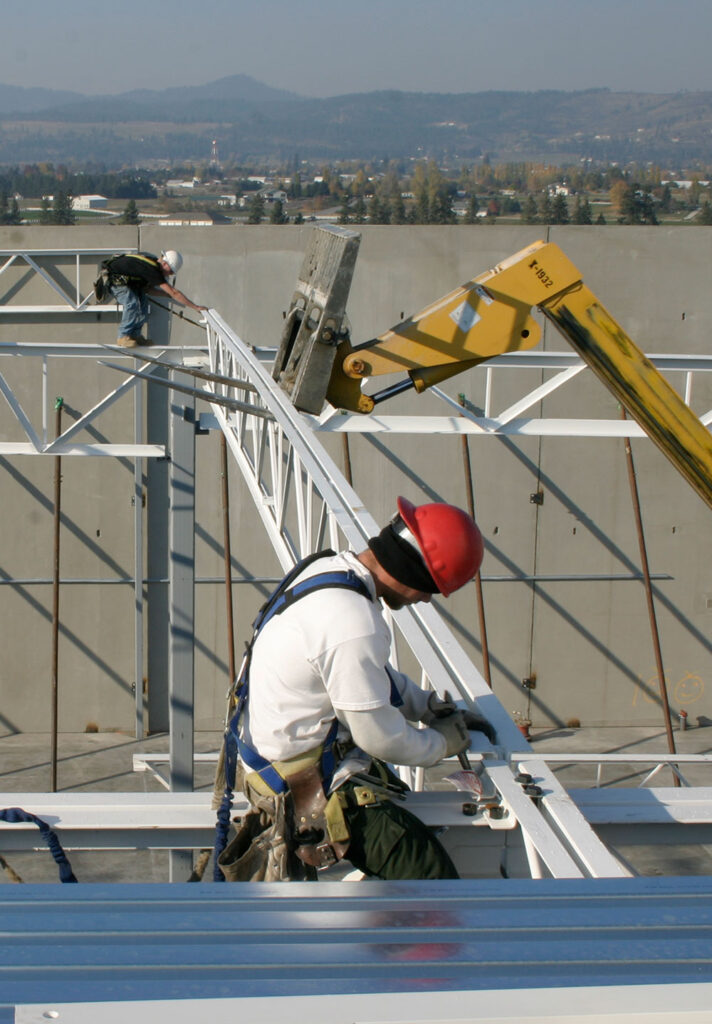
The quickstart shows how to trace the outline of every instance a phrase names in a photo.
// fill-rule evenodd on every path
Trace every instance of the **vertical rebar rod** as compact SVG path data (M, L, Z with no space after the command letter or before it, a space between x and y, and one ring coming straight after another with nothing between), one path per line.
M352 473L352 469L350 453L349 439L347 433L342 433L342 447L344 459L344 474L347 481L350 486L353 486Z
M656 665L669 752L676 753L667 689L663 665L662 656L646 547L635 468L630 437L626 437L624 441L629 482L638 539L641 563ZM625 408L621 408L621 417L624 421L627 417ZM680 786L679 778L673 773L674 785Z
M224 433L220 430L221 464L222 498L225 574L227 627L228 660L230 679L230 685L234 684L236 673L234 642L234 630L231 553L230 514L228 463L227 445Z
M51 769L50 792L57 792L58 728L58 661L59 613L60 551L61 481L61 456L54 456L54 501L53 524L53 582L52 627L51 680L51 744L50 765ZM59 397L55 401L55 439L61 435L61 417L63 398Z
M484 676L488 685L492 690L491 672L484 605L483 589L480 570L478 569L475 578L477 605L481 644ZM473 519L475 518L474 489L471 468L468 436L463 434L462 439L462 450L468 506L468 510Z

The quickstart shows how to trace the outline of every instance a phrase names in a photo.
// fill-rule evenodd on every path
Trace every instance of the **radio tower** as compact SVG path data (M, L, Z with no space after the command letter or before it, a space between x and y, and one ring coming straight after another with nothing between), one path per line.
M217 140L213 139L212 141L211 150L210 165L215 167L220 168L220 163L218 149L218 145Z

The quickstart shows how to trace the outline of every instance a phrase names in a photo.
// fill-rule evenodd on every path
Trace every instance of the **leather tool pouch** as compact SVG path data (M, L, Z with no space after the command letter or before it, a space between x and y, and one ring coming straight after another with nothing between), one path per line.
M98 267L98 275L93 285L94 294L96 302L102 304L111 296L110 290L111 280L109 272L104 268Z
M251 811L244 817L235 836L219 856L219 866L227 881L277 881L288 880L291 876L289 851L286 839L284 800L280 800L275 820L262 811Z
M288 776L287 780L293 803L293 838L296 856L304 863L317 868L325 868L344 857L348 849L350 838L339 800L335 793L328 799L324 792L321 773L318 765L313 765Z

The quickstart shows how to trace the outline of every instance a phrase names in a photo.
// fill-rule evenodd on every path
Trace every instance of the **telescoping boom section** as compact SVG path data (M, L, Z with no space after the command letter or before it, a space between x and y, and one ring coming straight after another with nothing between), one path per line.
M540 340L540 329L531 314L533 306L541 310L707 503L712 508L712 435L581 279L581 273L556 244L538 241L372 340L353 348L348 339L340 341L326 395L332 406L369 414L379 401L412 386L419 392L498 355L533 348ZM360 390L364 379L398 372L406 374L405 381L370 397Z

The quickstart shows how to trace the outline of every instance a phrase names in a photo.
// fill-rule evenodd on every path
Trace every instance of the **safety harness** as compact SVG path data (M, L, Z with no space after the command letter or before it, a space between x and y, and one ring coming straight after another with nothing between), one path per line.
M366 585L352 570L327 572L312 576L292 586L293 582L310 564L318 559L335 555L334 551L326 550L309 556L295 565L260 609L253 623L253 632L245 653L231 696L231 704L235 709L228 721L224 739L225 789L217 815L214 855L214 881L226 881L219 866L219 858L227 843L238 756L274 794L279 796L290 792L289 782L278 770L279 762L269 762L240 737L240 723L249 695L249 674L252 651L258 634L274 616L280 614L298 600L317 590L332 588L350 589L371 600L371 595ZM337 762L336 747L338 722L335 718L321 747L320 766L323 789L328 792Z
M95 298L98 303L105 302L111 295L111 286L127 286L136 290L143 290L148 283L142 277L133 275L129 273L119 273L112 270L112 264L121 259L128 259L156 270L160 270L157 258L152 256L138 253L114 255L102 261L97 268L97 277L93 285Z

